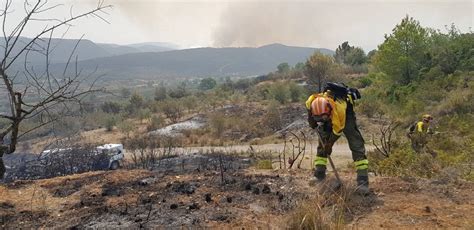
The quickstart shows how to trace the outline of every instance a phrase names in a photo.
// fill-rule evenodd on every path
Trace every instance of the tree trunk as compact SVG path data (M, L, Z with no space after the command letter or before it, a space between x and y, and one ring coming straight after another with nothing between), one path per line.
M14 120L12 124L12 128L11 139L10 148L8 153L12 153L16 150L16 146L18 142L19 129L20 123L22 119L22 97L21 93L17 92L15 92L15 97L14 101L15 109Z
M20 123L18 121L14 121L12 125L13 126L11 136L11 142L9 146L9 152L8 150L7 154L12 153L16 150L16 146L18 142L19 127Z
M6 171L6 169L4 165L3 156L8 150L8 147L3 145L0 145L0 179L3 179L4 177L4 175Z

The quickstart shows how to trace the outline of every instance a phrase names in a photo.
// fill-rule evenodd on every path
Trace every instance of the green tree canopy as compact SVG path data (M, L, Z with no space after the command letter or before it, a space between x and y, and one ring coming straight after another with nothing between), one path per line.
M304 70L305 66L306 65L302 62L298 62L294 67L295 70L299 71Z
M334 64L334 59L330 56L325 55L318 52L315 52L307 61L305 65L305 72L309 79L308 83L311 85L317 85L320 93L322 89L322 86L325 82L329 76L331 69Z
M278 73L285 73L289 72L290 68L289 64L285 62L286 63L282 63L277 66Z
M344 62L346 64L354 66L355 65L361 65L367 62L367 57L363 49L359 47L355 47L348 52Z
M439 31L431 31L431 44L430 49L431 67L438 66L443 73L448 74L454 73L455 69L472 71L474 68L474 48L474 33L461 33L453 24L446 34Z
M367 55L367 58L370 63L372 59L373 56L374 58L374 56L377 52L377 50L375 49L370 51L369 51Z
M216 80L212 78L205 78L200 81L199 88L204 91L207 90L214 89L217 84Z
M420 70L427 61L428 59L426 52L428 43L429 33L426 29L421 26L418 21L408 16L404 17L400 24L396 25L391 34L385 36L385 42L378 46L378 51L375 56L374 64L380 70L388 75L397 83L404 85L406 85L415 80L418 75Z
M334 58L337 63L345 63L346 57L348 54L354 47L350 46L348 41L346 41L339 45L335 52Z
M350 43L346 41L339 45L334 56L336 62L338 63L345 64L353 66L357 65L361 65L367 62L367 57L363 49L359 47L355 47L348 44Z

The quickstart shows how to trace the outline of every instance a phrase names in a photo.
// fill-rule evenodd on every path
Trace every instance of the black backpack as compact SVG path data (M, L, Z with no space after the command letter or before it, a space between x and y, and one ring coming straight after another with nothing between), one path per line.
M344 100L348 97L346 96L350 94L353 100L357 100L361 98L361 95L359 91L355 88L351 88L346 85L343 83L327 82L324 88L324 91L331 91L336 99L340 99Z

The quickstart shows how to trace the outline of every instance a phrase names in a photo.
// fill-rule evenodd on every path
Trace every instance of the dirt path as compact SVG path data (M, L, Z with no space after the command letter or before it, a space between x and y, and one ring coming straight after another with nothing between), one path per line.
M249 148L252 148L254 152L271 152L275 154L282 152L285 147L283 143L278 144L250 145L215 146L193 147L189 147L177 148L173 149L173 153L180 155L185 154L203 153L210 152L237 153L253 151ZM338 167L345 167L353 162L351 152L347 143L345 142L337 142L333 147L333 152L331 156L337 168ZM311 142L307 144L305 157L301 165L303 169L308 169L312 168L312 163L314 158L316 154L317 142ZM291 145L287 144L287 153L291 151ZM371 150L373 147L369 145L365 145L367 150ZM130 158L130 151L125 157ZM279 166L275 163L274 168L276 168Z

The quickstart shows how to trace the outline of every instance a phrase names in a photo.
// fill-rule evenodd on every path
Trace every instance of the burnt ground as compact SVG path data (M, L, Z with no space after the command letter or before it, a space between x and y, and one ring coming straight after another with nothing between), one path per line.
M345 197L329 191L322 185L312 186L308 183L310 170L258 170L251 168L229 169L224 172L224 181L220 170L206 169L168 172L156 170L125 170L92 172L49 179L13 182L0 186L0 219L2 228L116 228L131 229L140 228L192 226L196 227L229 228L239 227L250 228L294 228L293 222L299 222L298 213L306 212L305 207L315 204L327 215L337 207L341 208L344 217L336 222L363 229L370 228L418 228L422 229L445 228L470 228L474 226L473 184L461 181L453 182L377 177L372 177L372 193L368 196L361 196L351 192L354 176L351 171L341 173L346 186ZM327 222L335 221L328 217Z

